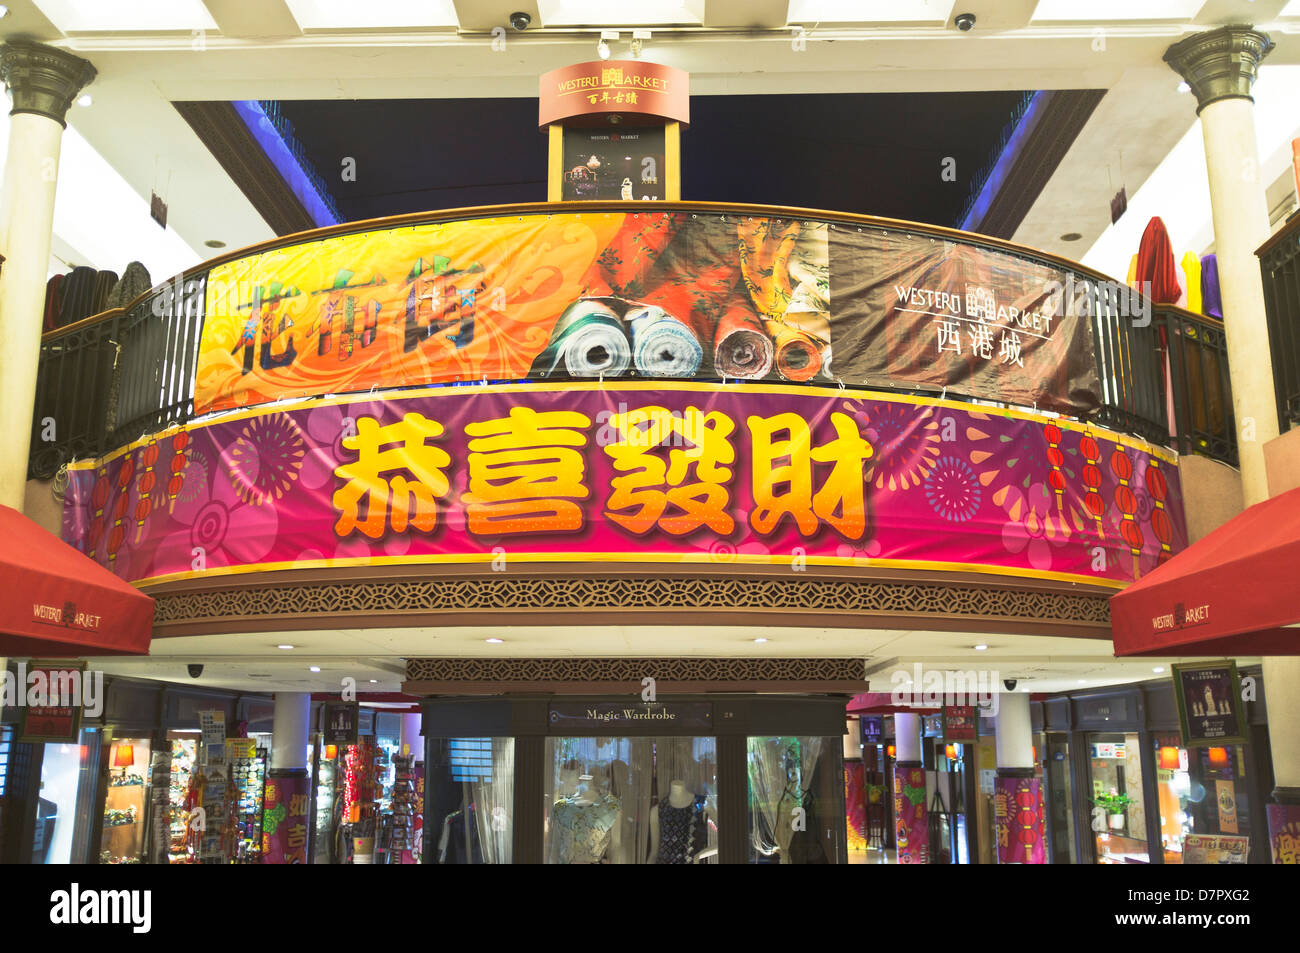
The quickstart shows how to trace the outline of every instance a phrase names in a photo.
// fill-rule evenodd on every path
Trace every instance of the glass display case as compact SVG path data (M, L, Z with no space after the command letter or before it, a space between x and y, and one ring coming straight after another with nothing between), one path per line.
M144 737L115 739L110 745L108 778L98 857L100 863L109 864L138 863L142 861L146 838L146 806L148 802L147 776L150 768L150 740Z

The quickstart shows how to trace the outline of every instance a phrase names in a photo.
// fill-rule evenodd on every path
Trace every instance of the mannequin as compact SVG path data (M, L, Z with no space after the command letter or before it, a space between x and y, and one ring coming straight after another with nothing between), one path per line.
M619 798L601 792L595 777L591 778L580 793L568 794L569 790L577 791L579 777L575 769L571 772L566 768L561 771L561 794L552 806L551 856L554 862L563 863L594 864L604 862L607 852L615 857L620 856L622 843L622 812Z
M710 822L716 823L713 809L706 804L697 804L697 796L680 780L671 780L668 795L659 802L650 814L650 831L652 848L648 863L677 864L696 863L705 858L717 854L717 848L694 843L696 830L697 814L701 815L706 829Z

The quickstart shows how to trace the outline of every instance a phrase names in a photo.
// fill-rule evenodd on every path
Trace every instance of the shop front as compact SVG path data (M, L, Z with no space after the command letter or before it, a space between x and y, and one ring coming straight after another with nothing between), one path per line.
M514 863L593 864L842 863L847 861L843 747L845 697L739 693L662 695L655 701L643 701L639 695L542 695L499 698L441 697L424 700L426 784L424 809L429 826L425 863Z
M1191 745L1182 733L1173 683L1167 679L1099 691L1054 696L1040 705L1045 730L1048 834L1053 863L1147 864L1268 863L1269 846L1260 804L1273 783L1267 743L1267 714L1262 689L1257 698L1243 703L1243 737L1211 745ZM1257 668L1242 671L1261 685Z

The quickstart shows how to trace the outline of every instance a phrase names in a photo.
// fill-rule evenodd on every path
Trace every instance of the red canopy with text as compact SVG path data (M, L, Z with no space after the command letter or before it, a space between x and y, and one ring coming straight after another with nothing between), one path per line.
M0 648L1 656L66 657L109 655L148 655L152 632L154 601L17 511L0 504Z
M1110 599L1115 656L1168 655L1300 655L1300 550L1300 487L1251 507Z

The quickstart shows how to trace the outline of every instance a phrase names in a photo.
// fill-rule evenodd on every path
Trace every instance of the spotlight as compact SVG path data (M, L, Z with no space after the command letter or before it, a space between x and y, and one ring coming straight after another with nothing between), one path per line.
M611 54L610 41L617 41L620 35L618 31L607 30L603 30L600 35L600 39L597 46L597 50L599 57L603 60L608 59Z
M634 30L632 36L631 50L634 57L639 58L643 51L645 42L651 38L651 31L645 30Z

